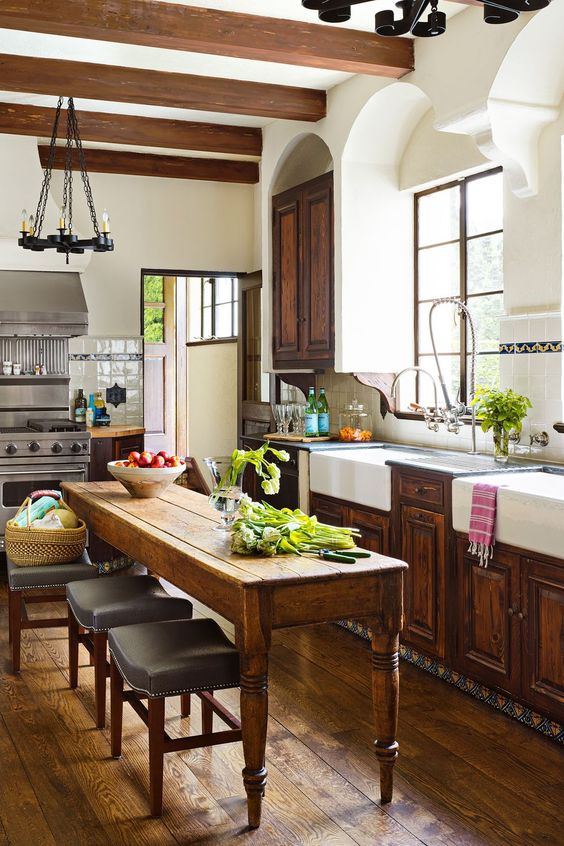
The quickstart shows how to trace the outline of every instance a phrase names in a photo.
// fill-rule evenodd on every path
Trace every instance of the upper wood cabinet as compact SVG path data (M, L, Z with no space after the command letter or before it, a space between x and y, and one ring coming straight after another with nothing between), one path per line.
M276 369L328 367L334 364L334 271L333 204L333 173L328 173L273 197L273 364Z

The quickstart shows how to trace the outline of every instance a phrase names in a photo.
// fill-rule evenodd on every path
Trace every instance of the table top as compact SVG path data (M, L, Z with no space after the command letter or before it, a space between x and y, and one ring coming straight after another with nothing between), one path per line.
M377 573L402 571L407 568L405 562L374 553L368 558L358 560L353 564L324 561L320 559L289 555L271 557L245 556L232 553L229 548L230 534L213 531L219 521L217 514L203 495L172 484L160 497L152 499L137 499L130 496L119 482L86 482L82 483L63 483L67 498L75 502L88 525L88 515L96 513L97 520L104 519L135 529L142 544L143 537L160 540L173 549L176 555L209 570L226 581L236 582L243 586L304 582L315 580L332 580L347 576L372 576Z

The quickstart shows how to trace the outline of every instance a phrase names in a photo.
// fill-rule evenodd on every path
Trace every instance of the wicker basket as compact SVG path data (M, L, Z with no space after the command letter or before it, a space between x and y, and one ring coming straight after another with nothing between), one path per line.
M18 527L12 519L7 522L5 533L6 551L7 555L16 565L21 567L67 563L75 561L81 557L85 549L87 534L85 523L80 519L78 528L72 529L35 529L30 527L30 516L31 498L27 498L18 510L16 517L27 508L27 527ZM59 507L70 510L64 501L60 499Z

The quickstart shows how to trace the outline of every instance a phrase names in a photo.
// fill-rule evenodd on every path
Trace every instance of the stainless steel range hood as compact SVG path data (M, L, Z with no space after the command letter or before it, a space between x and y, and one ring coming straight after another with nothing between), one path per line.
M73 272L61 272L0 270L0 336L50 336L67 337L88 334L88 313L79 273Z

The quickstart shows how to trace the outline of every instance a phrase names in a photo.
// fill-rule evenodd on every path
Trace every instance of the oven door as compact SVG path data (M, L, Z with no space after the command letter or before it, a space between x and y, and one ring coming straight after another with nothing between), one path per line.
M87 464L38 465L35 469L27 465L19 470L14 466L1 468L0 475L0 552L5 550L5 530L6 522L15 516L19 507L28 495L35 490L42 489L59 489L61 482L66 481L78 482L87 480Z

